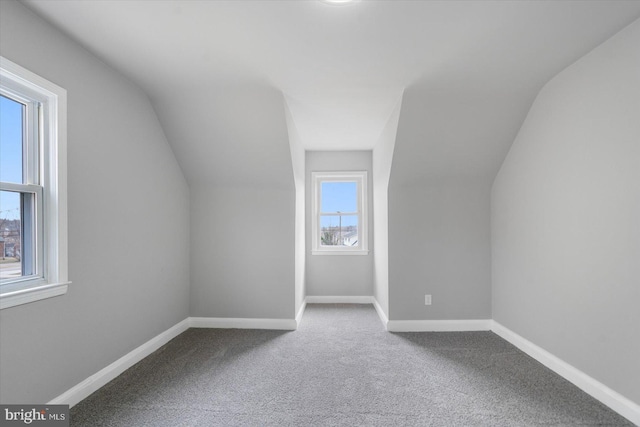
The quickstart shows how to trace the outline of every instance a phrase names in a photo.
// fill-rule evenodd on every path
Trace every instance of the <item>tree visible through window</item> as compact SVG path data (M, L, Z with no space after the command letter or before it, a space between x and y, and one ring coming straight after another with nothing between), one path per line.
M0 308L6 308L64 294L67 290L66 149L66 90L0 56Z
M39 185L38 126L31 123L32 119L38 122L39 112L39 104L2 93L0 97L0 180L2 187L0 194L0 247L2 250L0 264L0 280L8 280L31 276L37 273L36 266L37 253L36 234L41 227L36 211L36 206L42 203L42 186ZM36 144L35 148L31 149L30 144Z
M321 245L326 246L357 246L358 240L358 205L357 182L353 181L345 182L322 182L320 192L321 205L320 216Z
M352 254L359 252L363 254L367 252L366 239L366 204L365 200L366 190L366 172L316 172L312 174L314 183L313 210L313 242L314 254L327 253L348 253Z

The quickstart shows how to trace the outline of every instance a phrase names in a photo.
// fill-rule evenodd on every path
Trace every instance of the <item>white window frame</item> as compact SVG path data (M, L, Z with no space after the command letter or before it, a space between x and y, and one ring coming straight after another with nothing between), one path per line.
M27 126L35 126L27 131L27 160L33 164L27 170L30 175L27 184L0 183L1 189L34 193L36 200L36 274L0 283L0 309L7 308L65 294L68 288L68 248L67 225L67 97L66 90L1 56L0 57L0 90L11 98L19 97L30 102L34 107L31 113L27 112Z
M367 209L368 205L367 194L367 171L342 171L340 172L312 172L312 204L311 208L312 216L312 255L368 255L368 216ZM320 234L321 198L321 187L323 182L356 182L357 186L358 245L353 247L347 246L325 246L321 244Z

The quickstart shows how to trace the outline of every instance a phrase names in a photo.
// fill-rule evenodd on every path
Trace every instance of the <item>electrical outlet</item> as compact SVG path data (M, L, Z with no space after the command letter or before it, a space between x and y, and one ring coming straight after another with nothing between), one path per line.
M432 296L430 294L426 294L425 297L425 305L431 305L432 303Z

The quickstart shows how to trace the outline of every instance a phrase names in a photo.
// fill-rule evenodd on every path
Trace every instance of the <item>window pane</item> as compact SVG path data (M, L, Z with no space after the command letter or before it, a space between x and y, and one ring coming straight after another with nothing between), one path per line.
M332 212L357 212L357 182L321 182L321 212L325 213Z
M20 193L1 191L0 198L0 279L7 279L20 277L22 275L21 260L21 222Z
M14 101L4 96L0 96L0 181L18 183L23 183L23 120L24 108L23 104Z
M358 215L321 215L320 220L320 241L322 246L358 246Z
M36 244L35 237L36 229L35 224L36 216L35 195L31 193L21 193L21 222L22 228L21 232L22 238L21 252L22 276L29 276L36 273L35 263L36 261Z
M35 195L30 193L21 193L5 191L0 191L0 279L14 279L35 274Z

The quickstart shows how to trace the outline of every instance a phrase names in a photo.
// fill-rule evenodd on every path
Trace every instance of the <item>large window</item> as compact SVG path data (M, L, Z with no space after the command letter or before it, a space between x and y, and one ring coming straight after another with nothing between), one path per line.
M66 186L66 91L4 58L0 57L0 307L5 308L66 293L67 288Z
M368 254L367 233L366 197L367 172L312 172L313 185L312 208L312 238L313 254L318 255L330 254L363 255Z

